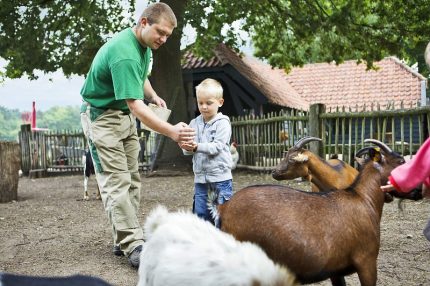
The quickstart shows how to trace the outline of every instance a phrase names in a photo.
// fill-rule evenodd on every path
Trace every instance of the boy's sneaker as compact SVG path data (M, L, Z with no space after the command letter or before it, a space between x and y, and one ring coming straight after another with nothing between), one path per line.
M119 245L114 245L113 248L113 254L116 256L124 256L124 252L121 250Z
M135 268L138 268L140 263L140 256L142 249L142 245L139 245L132 251L128 257L128 260L131 266Z

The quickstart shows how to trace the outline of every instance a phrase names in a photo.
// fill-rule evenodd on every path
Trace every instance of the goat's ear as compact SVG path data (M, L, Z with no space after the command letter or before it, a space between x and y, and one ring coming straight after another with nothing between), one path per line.
M297 156L292 157L291 160L297 162L304 162L308 161L308 156L303 154L304 153L298 153Z
M369 150L369 157L372 161L377 162L381 162L383 157L381 151L379 147L375 147L370 149Z
M364 164L366 160L363 158L359 157L355 157L355 161L361 166L364 165Z

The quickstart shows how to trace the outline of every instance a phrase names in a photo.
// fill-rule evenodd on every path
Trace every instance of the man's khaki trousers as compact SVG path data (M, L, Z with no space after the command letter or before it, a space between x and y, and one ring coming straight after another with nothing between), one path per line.
M104 109L99 109L85 103L81 109L81 121L83 129L88 141L96 173L96 176L105 210L112 227L114 244L119 245L122 251L127 255L137 246L143 244L143 232L137 217L140 201L140 188L141 184L137 160L140 146L138 140L135 117L131 114L125 113L119 110Z

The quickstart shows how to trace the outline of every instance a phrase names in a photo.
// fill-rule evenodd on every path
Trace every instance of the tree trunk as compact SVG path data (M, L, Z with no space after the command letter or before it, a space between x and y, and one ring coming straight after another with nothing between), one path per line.
M17 200L17 193L19 176L20 162L21 164L20 156L20 147L18 143L14 142L10 142L0 141L0 203L4 203L9 202L13 200Z
M184 122L188 124L190 120L187 115L187 104L183 84L181 62L181 55L180 48L184 14L186 4L187 0L164 0L164 2L170 6L174 12L178 21L178 27L174 29L172 34L164 45L157 50L153 51L154 65L150 80L157 94L165 100L168 108L173 109L169 121L174 125L180 122ZM167 137L162 136L158 148L156 162L156 167L171 168L182 168L187 165L190 166L190 156L184 156L181 150L178 146L176 142Z

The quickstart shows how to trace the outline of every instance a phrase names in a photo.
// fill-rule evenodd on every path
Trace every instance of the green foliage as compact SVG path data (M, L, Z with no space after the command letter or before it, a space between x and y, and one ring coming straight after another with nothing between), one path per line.
M245 41L231 25L239 24L241 30L249 35L255 48L255 55L275 66L286 68L311 62L334 61L338 63L350 59L365 60L370 68L373 61L392 55L406 59L410 65L418 60L420 71L424 69L423 51L430 34L430 18L428 14L429 0L388 0L382 1L360 0L320 0L308 1L286 0L254 0L242 1L220 0L180 0L168 2L179 16L185 7L185 17L177 20L181 25L189 24L197 30L197 39L193 46L193 51L200 55L208 57L213 55L212 50L221 41L237 50ZM65 75L77 74L81 75L86 73L96 52L111 34L131 24L132 20L123 15L132 15L135 1L93 0L72 1L50 0L35 0L29 1L12 0L0 2L0 56L8 61L3 77L18 78L26 75L30 78L35 78L34 70L38 69L47 72L62 69Z
M16 0L0 1L0 57L8 61L5 72L5 76L11 78L19 78L25 75L32 79L37 78L34 74L34 69L50 72L62 69L66 76L73 74L85 74L88 70L94 55L109 35L131 24L132 18L127 19L123 16L126 8L131 16L134 9L134 0L126 1L130 5L123 7L125 1L103 0L64 1L58 0L34 0L30 1Z
M37 111L37 119L36 124L38 128L47 128L51 130L81 130L80 115L80 108L77 106L74 107L70 106L65 107L54 107L44 112L40 111ZM18 134L20 130L20 126L23 124L22 113L18 110L11 110L0 106L0 122L2 122L2 126L0 129L0 140L10 140L14 141L18 140Z
M17 110L13 110L7 109L1 106L0 107L0 120L2 127L1 125L0 132L0 140L7 141L16 141L21 122L21 113Z
M237 34L231 31L221 34L222 28L239 20L245 21L241 29L249 33L256 51L255 56L266 60L272 65L286 68L311 62L334 61L338 63L350 59L365 60L371 68L373 61L392 55L408 60L411 64L418 60L420 70L424 70L423 52L430 36L430 19L428 15L429 0L402 1L398 0L377 1L363 0L359 1L333 0L299 1L291 0L243 1L217 0L189 0L186 16L186 21L197 29L197 41L193 47L194 51L204 56L219 42L225 42L236 48L240 45Z
M65 107L53 107L45 112L38 112L37 127L42 128L47 128L51 130L74 130L81 129L80 116L80 106L67 106Z

